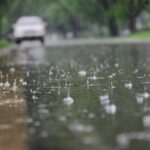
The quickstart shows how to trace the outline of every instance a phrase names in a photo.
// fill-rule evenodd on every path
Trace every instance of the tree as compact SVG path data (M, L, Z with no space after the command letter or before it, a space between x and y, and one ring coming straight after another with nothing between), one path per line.
M122 0L121 2L120 0L120 4L122 7L122 11L124 12L122 12L124 15L124 19L127 20L128 24L128 26L131 32L135 32L136 30L136 22L137 16L138 18L143 11L144 10L149 6L150 2L149 0Z
M100 25L103 24L107 25L108 28L110 32L110 35L115 36L119 35L119 29L122 25L127 24L132 33L136 31L136 20L139 15L149 6L150 1L148 0L77 0L75 1L65 0L68 5L68 6L70 9L75 11L76 15L78 15L78 17L81 17L88 20L88 21L95 22L99 23Z
M101 25L102 24L107 24L108 27L111 35L113 36L117 36L119 33L119 29L116 16L116 12L112 10L116 7L113 7L117 4L117 0L83 0L79 0L73 1L65 0L68 5L69 8L74 11L74 15L75 14L79 17L83 18L91 22L93 22L97 23Z
M71 30L76 38L79 34L80 30L88 27L92 28L95 24L99 25L99 29L102 26L106 26L109 30L111 36L119 36L119 31L122 27L126 25L132 32L136 32L136 20L144 10L146 10L149 5L150 1L148 0L23 0L25 1L19 0L0 0L0 35L2 35L2 29L4 29L3 32L5 32L17 18L23 15L38 15L46 19L49 24L51 30L58 30L65 34L65 33Z
M2 18L6 11L6 9L9 3L9 0L0 0L0 38L2 35Z

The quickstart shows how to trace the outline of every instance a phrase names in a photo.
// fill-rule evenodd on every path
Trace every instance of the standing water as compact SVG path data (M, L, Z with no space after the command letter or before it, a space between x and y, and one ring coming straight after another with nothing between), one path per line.
M150 69L149 65L150 61L150 53L148 45L141 45L138 47L135 45L117 45L95 45L91 46L81 45L83 46L54 47L48 48L46 52L46 62L42 61L38 62L39 56L30 61L30 57L24 61L20 60L19 54L7 56L5 60L1 59L0 72L0 114L1 118L0 125L0 150L2 146L2 141L7 141L10 132L14 132L14 137L22 138L22 146L21 150L75 150L79 149L84 150L118 150L122 149L129 150L135 150L139 149L150 150ZM17 142L14 142L16 150L20 150ZM14 114L8 114L12 110ZM6 136L2 133L7 131ZM17 131L23 131L19 134ZM32 46L29 50L32 50ZM11 140L9 140L8 146Z

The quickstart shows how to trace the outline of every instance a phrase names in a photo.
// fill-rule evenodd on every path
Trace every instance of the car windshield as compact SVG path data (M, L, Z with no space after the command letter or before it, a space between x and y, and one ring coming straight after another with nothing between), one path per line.
M42 22L42 20L41 19L37 17L38 18L32 17L26 17L19 19L17 22L18 25L28 25L41 24Z

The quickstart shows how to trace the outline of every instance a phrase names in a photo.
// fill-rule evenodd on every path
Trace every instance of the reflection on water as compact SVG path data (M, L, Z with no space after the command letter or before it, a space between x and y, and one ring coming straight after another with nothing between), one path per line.
M14 61L15 61L15 64L27 64L40 63L44 63L45 61L45 48L43 44L41 42L37 41L29 42L30 41L26 41L22 42L20 45L19 44L16 48L17 53L15 54L17 54Z
M27 128L27 124L26 119L27 119L26 112L26 102L24 98L24 95L22 91L22 87L18 82L19 78L21 78L18 72L16 74L14 68L2 68L0 69L4 71L1 71L0 76L0 149L3 150L28 150L27 142L28 142Z
M20 85L22 88L25 96L27 107L27 112L28 134L30 138L29 145L31 150L74 150L78 149L87 150L110 150L115 149L136 150L140 147L141 149L150 150L150 113L150 69L149 65L150 61L150 57L149 47L145 46L145 45L137 47L133 45L124 47L117 45L100 45L102 46L76 47L69 47L53 48L47 49L46 53L49 63L45 64L39 63L35 65L34 61L40 61L40 59L35 60L30 63L15 65L11 66L7 66L8 68L5 72L5 79L1 80L3 84L7 82L10 83L9 89L12 93L16 93L14 89L20 90ZM12 75L13 82L6 76L9 69L12 73L20 70L21 77L15 80L16 77ZM7 130L12 126L6 123L0 124L0 129ZM13 100L14 104L11 104L9 99L4 102L2 100L2 105L15 104L19 100ZM24 44L20 46L20 53L22 49L26 51L28 48ZM19 53L18 53L14 60L22 60ZM3 85L1 91L6 91ZM4 68L1 69L3 73Z

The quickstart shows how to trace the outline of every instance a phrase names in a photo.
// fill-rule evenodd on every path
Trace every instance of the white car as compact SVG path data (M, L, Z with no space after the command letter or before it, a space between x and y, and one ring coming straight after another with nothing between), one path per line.
M13 26L12 29L13 27L13 38L15 41L15 42L19 44L21 41L26 40L41 40L39 41L44 42L44 37L46 36L47 32L47 23L44 22L40 17L36 16L25 16L20 18L19 18Z

